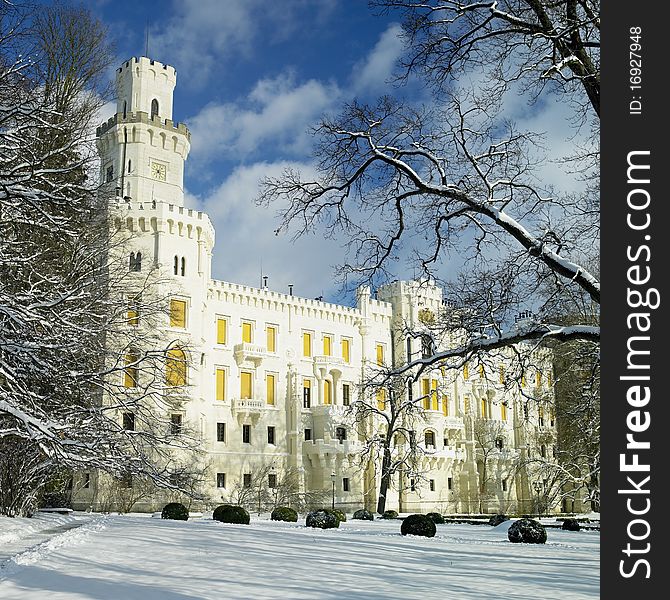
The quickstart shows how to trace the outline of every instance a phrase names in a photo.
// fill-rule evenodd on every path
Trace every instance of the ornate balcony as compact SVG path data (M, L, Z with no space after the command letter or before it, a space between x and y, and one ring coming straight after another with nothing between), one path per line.
M262 413L272 407L267 405L263 400L252 398L233 398L231 404L232 413L237 417L239 423L250 419L255 423L259 418Z
M265 347L257 344L244 342L234 346L234 357L238 365L246 361L254 363L256 367L259 366L264 358L268 357L269 355Z
M346 364L342 358L325 355L318 355L313 357L314 370L315 376L320 379L323 379L326 375L330 374L338 376L341 375L343 369Z

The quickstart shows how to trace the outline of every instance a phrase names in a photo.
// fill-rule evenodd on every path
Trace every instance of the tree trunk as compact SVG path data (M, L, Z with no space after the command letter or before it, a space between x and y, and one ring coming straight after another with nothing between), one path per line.
M377 510L378 514L384 514L386 503L386 496L390 483L391 474L389 471L391 460L391 455L389 445L389 440L385 440L384 455L383 457L379 495L377 506Z

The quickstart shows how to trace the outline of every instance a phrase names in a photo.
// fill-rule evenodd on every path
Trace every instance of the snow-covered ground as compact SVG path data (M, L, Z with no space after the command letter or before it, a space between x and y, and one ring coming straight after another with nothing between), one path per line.
M0 597L4 600L56 600L69 599L123 600L276 599L402 599L440 597L461 600L509 599L522 600L581 600L599 597L599 532L549 530L546 545L511 544L507 540L508 522L494 528L483 525L440 525L435 539L400 536L400 521L348 521L335 530L312 530L302 525L254 519L249 526L223 524L204 518L182 522L153 519L146 515L90 516L81 527L60 533L0 564Z

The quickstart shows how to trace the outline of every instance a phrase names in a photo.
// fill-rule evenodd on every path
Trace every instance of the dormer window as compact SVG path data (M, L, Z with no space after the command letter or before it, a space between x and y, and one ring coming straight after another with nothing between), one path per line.
M156 116L158 115L159 109L158 101L154 98L151 103L151 117L152 119Z

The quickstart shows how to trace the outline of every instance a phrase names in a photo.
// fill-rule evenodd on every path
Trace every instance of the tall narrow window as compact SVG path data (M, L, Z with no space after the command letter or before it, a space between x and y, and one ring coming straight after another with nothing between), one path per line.
M429 410L430 408L430 379L422 379L422 403L424 409Z
M251 426L247 424L244 424L243 427L242 435L243 439L243 443L247 443L247 444L251 443Z
M181 260L181 276L185 276L186 266L185 257L182 257Z
M310 428L306 428L304 431L304 440L307 441L311 441L312 437L312 431Z
M504 367L505 366L501 365L499 367L499 383L501 384L505 384L505 372Z
M507 491L507 479L503 479L502 482L502 490L503 492Z
M268 444L271 445L275 445L275 427L273 426L268 426L267 431L267 436Z
M135 417L134 413L129 412L125 412L122 416L122 426L124 430L129 431L135 431Z
M131 253L129 260L129 270L133 272L140 272L141 270L142 255L140 251L136 253Z
M435 446L435 433L432 431L428 430L426 431L425 432L425 446L434 448Z
M174 299L170 300L170 326L177 328L186 328L186 309L187 305L186 301Z
M225 318L217 318L217 344L223 345L226 344L227 336L227 322Z
M266 374L266 401L268 405L275 406L275 375L271 374Z
M226 474L224 473L217 473L216 476L216 482L217 488L225 488L226 486Z
M382 388L377 391L376 396L377 406L378 410L383 411L385 410L386 406L386 390Z
M113 165L109 165L106 170L106 181L107 183L111 182L114 178L114 170Z
M328 405L332 404L332 384L330 380L324 380L323 384L324 400L324 405Z
M137 295L129 298L128 305L127 317L128 321L128 325L135 326L139 326L139 317L140 311L139 306L141 303L141 295Z
M266 331L266 346L267 352L274 353L276 352L276 346L277 328L273 326L267 326Z
M323 354L326 356L331 356L332 350L332 338L329 336L324 336L323 341Z
M434 479L430 479L429 482L429 490L433 492L435 491L435 481Z
M438 390L437 392L438 384L438 380L434 379L431 382L431 409L435 411L439 411Z
M173 267L173 271L174 275L178 275L179 261L179 259L177 255L174 256Z
M377 365L382 366L384 365L384 346L381 344L377 344L376 347L376 357Z
M246 343L252 343L252 324L249 322L242 322L242 341Z
M543 407L539 407L538 410L538 419L539 425L540 427L544 427L544 411Z
M271 489L275 489L277 486L277 475L274 473L269 473L268 476L268 487Z
M226 424L223 422L218 422L217 425L217 442L225 442L226 440Z
M82 487L85 489L89 489L90 488L91 478L90 473L84 473L84 478Z
M541 387L542 381L542 371L539 369L537 369L536 372L536 387Z
M406 341L406 345L407 363L411 362L412 358L412 339L411 337L407 337Z
M505 403L502 403L501 406L501 419L504 421L508 420L507 419L507 407Z
M250 488L252 483L252 474L248 473L244 474L243 475L243 487L246 488Z
M303 357L312 357L311 340L311 334L304 331L303 336Z
M447 395L443 395L442 398L442 407L443 415L445 416L449 416L449 398Z
M467 362L463 367L463 377L466 381L467 380L469 379L469 368Z
M410 491L416 491L416 483L414 478L411 478L410 481Z
M343 405L345 406L349 406L350 404L350 385L348 384L343 384L342 387L342 395Z
M139 357L137 353L133 351L126 354L125 361L126 365L124 369L124 386L127 388L133 388L137 386L138 382L139 370L137 364Z
M347 439L346 427L337 427L336 430L336 439L341 443Z
M348 363L350 362L350 340L348 339L342 339L341 341L342 357L345 362Z
M307 379L303 379L303 408L311 408L311 381Z
M186 356L183 350L178 347L168 349L166 363L166 383L170 386L182 386L186 385L187 379L187 369Z
M127 102L128 101L124 100L123 105L123 116L124 120L126 118L127 110Z
M226 373L224 368L216 368L216 401L225 401L225 393Z
M252 372L241 372L240 376L241 384L241 388L240 395L241 399L248 399L252 398Z
M345 492L349 492L350 490L350 479L345 477L342 481L342 491Z
M157 99L153 99L151 103L151 117L152 119L159 114L159 105Z
M180 435L182 432L183 418L181 414L176 413L171 415L170 422L170 435Z
M465 394L464 399L464 413L469 415L471 411L471 407L470 396Z
M487 401L484 397L481 400L481 417L485 419L488 418L487 411Z
M447 486L448 490L452 490L453 488L453 479L452 477L448 477L447 480Z

